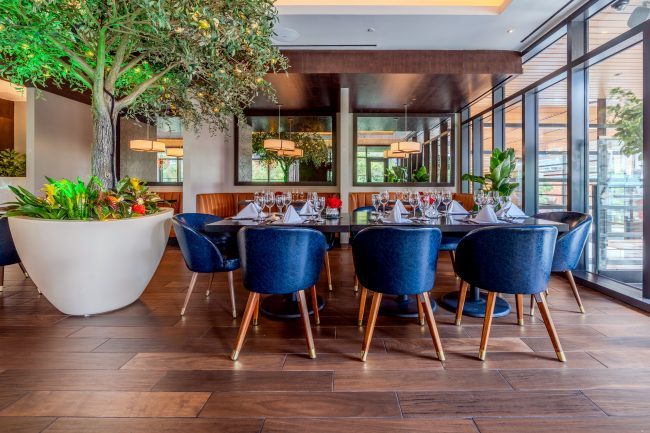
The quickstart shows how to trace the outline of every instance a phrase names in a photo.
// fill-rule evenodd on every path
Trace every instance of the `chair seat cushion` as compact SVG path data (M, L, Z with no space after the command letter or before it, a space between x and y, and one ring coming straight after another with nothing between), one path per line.
M462 236L446 235L442 236L441 244L439 250L442 251L455 251L458 245L462 238Z

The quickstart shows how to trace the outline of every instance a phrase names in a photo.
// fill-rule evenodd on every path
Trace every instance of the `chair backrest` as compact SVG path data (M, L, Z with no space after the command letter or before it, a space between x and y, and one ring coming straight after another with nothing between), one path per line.
M375 211L375 208L372 206L363 206L361 207L355 208L353 211L353 213L360 212L368 212Z
M0 218L0 266L4 266L19 263L20 259L16 250L10 230L7 218Z
M488 227L475 230L466 235L459 243L456 250L455 263L456 274L464 281L472 285L488 291L511 294L533 294L546 290L549 280L557 231L556 227L544 226L533 227Z
M591 215L575 212L549 212L535 215L535 218L539 218L568 224L570 229L569 232L564 233L559 236L556 243L552 269L553 272L570 271L575 270L588 238L589 233L592 223L592 219Z
M307 228L270 227L246 227L238 232L238 240L243 278L243 285L250 291L266 294L287 294L306 289L317 283L327 247L325 236L321 232Z
M173 225L184 260L189 270L193 272L208 273L216 272L222 269L224 265L223 256L215 244L211 241L209 237L202 233L198 226L193 226L185 222L188 216L197 215L195 214L180 214L172 218ZM196 223L196 220L191 221Z
M396 227L383 226L365 228L356 234L352 245L355 268L360 283L371 291L387 294L405 295L422 293L433 288L437 266L438 253L442 235L439 229L431 227Z
M473 208L475 204L473 195L468 193L453 193L452 199L460 203L466 210L471 211Z
M202 232L205 225L210 223L217 222L223 220L223 218L215 215L203 213L183 213L176 215L176 219L196 230Z

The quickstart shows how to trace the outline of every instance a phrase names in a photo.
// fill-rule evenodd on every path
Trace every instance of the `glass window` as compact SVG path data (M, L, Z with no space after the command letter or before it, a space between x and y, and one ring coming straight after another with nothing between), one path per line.
M643 258L643 162L642 158L643 52L642 44L638 44L591 67L589 72L589 212L594 218L592 238L587 250L589 270L641 289Z
M568 155L567 136L567 84L565 79L537 93L538 95L538 155L537 159L538 181L538 205L539 211L545 211L566 210L567 200L567 171L568 167L567 160Z
M634 24L638 25L643 21L632 19L631 23L630 18L635 10L639 9L639 17L646 17L649 15L640 13L643 7L650 8L650 4L645 0L630 0L628 5L621 10L617 10L610 5L606 7L588 19L588 49L592 50L598 47L629 30Z
M470 116L474 116L488 109L492 106L492 90L481 97L470 105Z
M490 160L493 148L493 117L491 113L483 116L482 129L482 166L483 174L486 174L490 172Z
M512 193L512 202L521 207L523 204L522 196L523 186L523 140L522 103L520 98L506 107L505 112L505 133L504 148L507 149L511 148L515 150L516 167L511 176L512 181L520 183L520 186Z
M237 182L265 184L272 183L299 183L306 182L320 184L333 184L334 151L333 142L333 116L282 116L279 125L277 115L262 116L250 116L244 121L238 122L237 149ZM265 149L264 145L265 139L278 139L278 127L281 140L292 141L296 150L293 155L289 148L286 154Z
M539 53L523 64L523 74L513 77L506 82L505 89L505 96L507 97L512 95L552 73L566 65L567 59L567 36L564 35L544 49Z

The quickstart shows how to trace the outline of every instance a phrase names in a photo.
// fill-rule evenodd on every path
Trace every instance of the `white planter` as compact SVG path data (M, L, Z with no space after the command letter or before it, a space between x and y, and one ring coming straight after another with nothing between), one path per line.
M105 221L65 221L20 217L9 217L9 224L13 239L20 257L30 276L45 297L61 312L71 315L89 315L107 312L127 306L139 298L151 279L161 260L169 236L173 209L163 209L159 213L135 218Z

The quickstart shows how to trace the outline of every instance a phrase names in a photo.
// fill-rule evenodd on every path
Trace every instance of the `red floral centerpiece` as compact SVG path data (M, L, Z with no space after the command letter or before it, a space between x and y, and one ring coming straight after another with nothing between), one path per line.
M340 209L342 206L342 200L337 197L331 197L326 199L326 218L339 218Z

